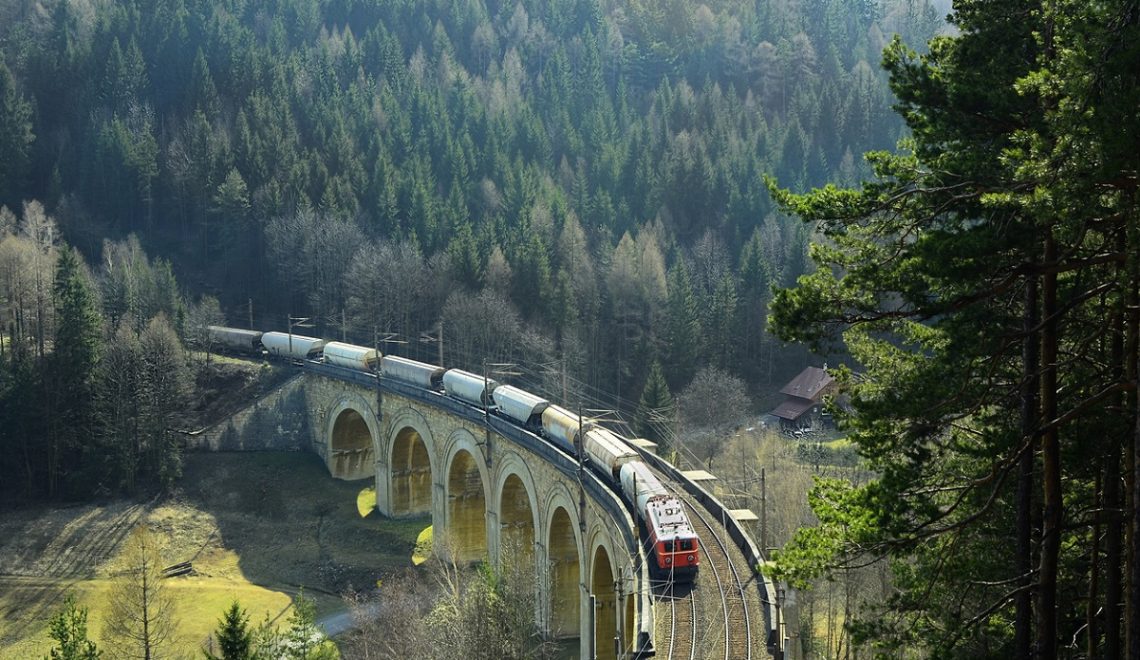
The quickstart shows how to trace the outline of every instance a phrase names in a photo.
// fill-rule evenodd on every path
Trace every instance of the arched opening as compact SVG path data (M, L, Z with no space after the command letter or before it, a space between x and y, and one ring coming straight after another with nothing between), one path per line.
M579 556L574 530L569 514L564 508L558 507L551 520L548 548L548 556L551 566L551 611L550 634L556 638L576 638L580 636L580 613Z
M448 477L448 542L455 558L459 561L477 561L486 557L487 553L486 528L486 503L482 480L475 458L467 450L459 450L453 459Z
M515 474L510 474L504 482L500 498L500 562L510 562L513 566L512 574L524 575L534 570L534 519L530 497L521 478Z
M397 434L391 453L391 508L393 515L412 515L431 512L431 487L432 481L430 460L427 448L419 433L414 428L405 427Z
M595 640L596 658L603 660L617 659L616 647L618 608L617 596L611 563L605 548L600 546L596 551L593 563L593 574L591 584L591 592L595 597Z
M329 469L334 478L349 480L366 478L374 475L374 461L372 437L365 419L355 410L348 408L339 413L334 422L329 443Z

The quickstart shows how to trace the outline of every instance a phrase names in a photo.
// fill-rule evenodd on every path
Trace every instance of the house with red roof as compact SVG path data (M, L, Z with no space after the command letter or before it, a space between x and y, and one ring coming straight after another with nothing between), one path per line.
M824 404L824 398L836 392L837 386L835 379L826 371L826 364L824 368L807 367L780 391L786 398L770 414L778 418L782 427L796 429L818 427Z

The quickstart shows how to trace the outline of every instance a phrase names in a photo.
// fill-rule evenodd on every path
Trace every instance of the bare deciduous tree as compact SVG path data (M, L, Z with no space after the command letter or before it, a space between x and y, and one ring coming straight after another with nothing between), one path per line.
M740 378L714 366L705 366L700 370L678 398L685 431L680 441L687 442L689 438L698 438L696 445L700 454L711 468L712 461L720 452L726 439L725 430L740 420L747 412L750 404L745 384Z
M109 598L109 609L103 632L105 644L114 657L147 660L157 660L168 656L173 652L175 630L174 601L162 581L162 551L159 537L141 524L133 529L125 542L111 586Z
M538 595L535 585L533 563L503 561L498 570L484 564L473 567L450 560L432 559L427 571L411 571L391 577L382 583L376 598L356 597L351 599L357 630L343 643L343 656L363 659L403 657L430 660L457 658L547 659L555 657L557 645L542 635L538 625ZM503 557L531 556L504 547ZM454 556L454 552L442 551L443 556ZM446 543L445 539L437 538L436 543Z

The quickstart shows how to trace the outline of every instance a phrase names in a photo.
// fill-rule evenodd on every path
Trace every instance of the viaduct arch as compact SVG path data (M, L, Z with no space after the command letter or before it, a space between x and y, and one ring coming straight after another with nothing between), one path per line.
M306 367L304 387L316 452L323 457L332 476L342 479L375 479L378 512L389 517L430 516L438 540L432 550L465 562L487 560L499 565L510 560L525 572L533 571L537 600L536 621L550 637L578 641L581 657L586 657L596 630L598 658L615 658L617 643L629 651L653 639L653 617L648 572L640 553L636 525L616 493L589 471L580 474L573 459L516 427L496 419L484 420L480 411L437 394L385 382L382 390L364 373L354 379ZM597 607L591 612L591 595Z

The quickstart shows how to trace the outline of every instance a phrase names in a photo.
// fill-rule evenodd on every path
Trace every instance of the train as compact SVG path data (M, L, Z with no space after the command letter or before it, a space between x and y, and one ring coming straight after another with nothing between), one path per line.
M679 499L667 489L622 437L599 424L518 387L458 369L449 369L401 357L381 354L376 349L289 333L255 331L219 326L208 326L210 344L238 353L258 354L296 361L315 360L340 367L374 374L424 389L442 393L461 402L481 408L545 440L576 459L621 493L642 527L651 549L650 569L655 579L683 582L693 581L699 570L700 562L699 540Z

